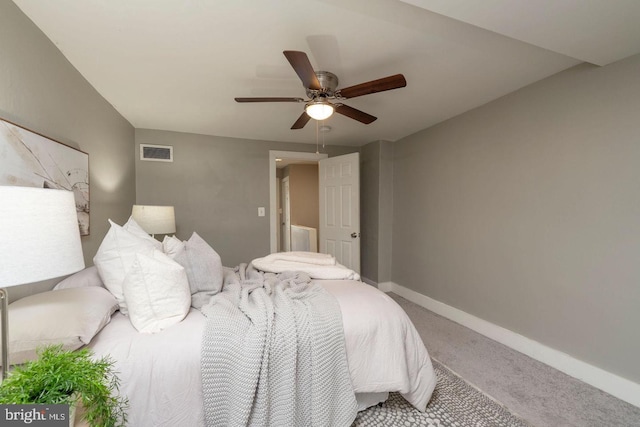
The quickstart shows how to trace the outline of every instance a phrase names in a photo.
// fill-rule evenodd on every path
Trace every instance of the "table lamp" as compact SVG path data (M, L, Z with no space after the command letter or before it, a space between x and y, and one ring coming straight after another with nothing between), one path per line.
M165 234L176 233L174 206L134 205L132 209L132 216L136 223L144 230L151 235L155 237L155 234Z
M74 273L85 267L80 237L76 207L73 193L65 190L10 186L0 186L0 288L1 329L2 341L2 379L6 378L9 362L8 339L8 295L5 288L46 280Z

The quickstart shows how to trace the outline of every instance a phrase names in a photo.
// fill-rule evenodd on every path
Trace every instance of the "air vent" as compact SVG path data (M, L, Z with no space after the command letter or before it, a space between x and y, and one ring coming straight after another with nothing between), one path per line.
M171 146L156 145L144 144L140 144L140 159L144 161L152 161L169 162L173 162L173 147Z

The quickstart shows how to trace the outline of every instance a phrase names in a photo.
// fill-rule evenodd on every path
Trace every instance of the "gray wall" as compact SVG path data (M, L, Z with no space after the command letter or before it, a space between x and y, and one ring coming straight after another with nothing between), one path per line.
M378 283L389 282L392 277L392 235L393 207L394 198L393 189L393 143L386 141L380 141L379 174L379 199L377 208L378 214Z
M394 143L394 188L392 281L635 382L640 382L640 342L638 331L640 320L640 92L640 55L600 68L584 65L567 70L460 116Z
M360 165L360 205L361 219L360 223L361 229L361 276L366 280L377 283L379 281L378 276L378 241L379 229L378 231L379 215L378 208L380 195L379 191L380 169L380 142L376 141L365 145L361 148Z
M0 117L8 120L88 153L90 166L90 235L82 238L86 265L91 265L93 257L108 228L107 218L119 221L126 220L135 200L135 178L134 161L132 155L134 147L134 129L108 102L104 100L65 58L49 39L10 1L0 1Z
M174 163L140 161L136 155L137 204L174 205L176 213L177 237L187 240L195 230L220 254L224 265L231 266L268 254L270 250L269 195L269 150L315 152L315 145L249 140L155 130L135 129L136 145L143 144L173 145L174 149ZM332 156L358 151L357 147L326 146L326 152ZM257 217L257 207L266 207L266 217Z
M361 171L361 270L363 278L375 283L387 282L391 280L391 255L393 204L393 143L386 141L376 141L361 147L360 167Z

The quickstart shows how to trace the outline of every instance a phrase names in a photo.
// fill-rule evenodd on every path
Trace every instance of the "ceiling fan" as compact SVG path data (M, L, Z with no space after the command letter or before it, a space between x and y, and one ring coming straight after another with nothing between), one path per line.
M344 88L338 89L338 79L336 75L327 71L314 71L306 53L298 51L284 51L283 53L303 83L308 99L282 97L234 98L238 103L257 102L305 102L305 110L290 129L302 129L310 119L323 120L331 116L334 111L338 113L365 124L370 124L378 118L342 103L343 100L374 93L405 87L407 82L402 74L398 74Z

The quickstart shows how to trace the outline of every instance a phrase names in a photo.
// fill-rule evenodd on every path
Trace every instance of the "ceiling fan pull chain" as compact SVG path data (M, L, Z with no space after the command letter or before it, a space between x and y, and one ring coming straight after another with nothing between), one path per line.
M319 141L318 143L319 137L319 121L316 120L316 154L319 154ZM324 146L323 147L324 149Z

